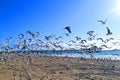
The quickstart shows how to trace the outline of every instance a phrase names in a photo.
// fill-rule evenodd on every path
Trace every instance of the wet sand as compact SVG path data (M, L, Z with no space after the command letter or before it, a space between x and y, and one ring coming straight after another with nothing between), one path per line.
M78 58L62 57L58 57L42 56L32 57L30 60L26 58L18 58L9 60L9 62L7 61L5 65L4 61L2 61L0 63L0 80L120 80L120 61L116 60L111 60L93 59Z

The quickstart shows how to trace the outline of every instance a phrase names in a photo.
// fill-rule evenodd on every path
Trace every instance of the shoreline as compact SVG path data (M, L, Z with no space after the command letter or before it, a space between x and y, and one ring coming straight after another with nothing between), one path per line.
M0 80L13 80L11 79L19 80L17 79L26 80L28 78L30 78L32 80L97 80L119 80L120 78L120 61L118 60L94 59L79 58L67 57L43 56L36 56L30 59L26 57L24 58L16 58L13 62L13 60L10 61L5 64L3 63L5 62L0 62Z

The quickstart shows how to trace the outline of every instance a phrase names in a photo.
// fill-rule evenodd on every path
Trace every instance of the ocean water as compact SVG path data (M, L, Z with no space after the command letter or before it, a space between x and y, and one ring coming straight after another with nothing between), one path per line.
M51 53L41 54L44 55L55 56L68 57L79 57L90 58L94 58L98 59L99 58L106 59L119 60L120 60L120 50L103 50L103 51L95 53L84 53L86 52L82 53L84 52L78 53Z

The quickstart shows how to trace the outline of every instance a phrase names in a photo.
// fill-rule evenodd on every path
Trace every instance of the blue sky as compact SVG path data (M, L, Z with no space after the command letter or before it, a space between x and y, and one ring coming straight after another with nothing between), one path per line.
M12 36L16 39L18 34L21 33L25 34L26 31L29 30L33 32L41 32L41 36L39 37L43 38L43 36L48 35L54 34L58 35L65 36L64 33L66 32L64 29L65 26L70 26L72 31L71 35L69 37L65 37L64 39L69 40L74 39L75 36L79 36L84 39L88 38L87 31L95 30L95 33L98 33L97 37L107 38L112 37L119 38L120 36L120 13L120 8L118 5L120 5L120 3L117 2L118 1L120 2L120 0L0 0L0 39L1 41L4 40L10 36ZM107 31L106 30L106 26L108 26L113 33L114 34L110 36L106 36ZM97 22L97 20L104 20L108 17L107 24L103 26L101 23ZM116 8L117 5L117 9Z

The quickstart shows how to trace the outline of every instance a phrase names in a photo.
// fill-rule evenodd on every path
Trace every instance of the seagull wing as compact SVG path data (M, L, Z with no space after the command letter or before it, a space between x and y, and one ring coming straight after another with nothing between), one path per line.
M105 41L101 38L97 38L97 40L101 40L103 42Z
M96 20L99 22L103 23L103 21L101 20Z
M17 35L20 36L23 40L24 36L23 34L22 34Z
M35 36L36 34L36 37L38 37L40 33L38 32L36 32Z
M32 32L28 30L27 32L26 30L26 34L30 34L31 36Z
M109 35L111 33L109 28L107 26L106 28Z
M65 29L70 33L71 33L71 30L69 26L64 28Z
M70 34L71 32L71 31L70 27L67 29Z
M105 19L104 23L106 23L107 19Z
M67 36L69 36L69 34L67 33L64 34Z

